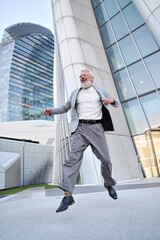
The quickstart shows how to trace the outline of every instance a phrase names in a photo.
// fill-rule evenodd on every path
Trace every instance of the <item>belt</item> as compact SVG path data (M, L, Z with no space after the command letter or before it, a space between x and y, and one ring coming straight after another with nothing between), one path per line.
M80 121L79 119L79 123L92 124L101 123L101 120L85 120L81 119Z

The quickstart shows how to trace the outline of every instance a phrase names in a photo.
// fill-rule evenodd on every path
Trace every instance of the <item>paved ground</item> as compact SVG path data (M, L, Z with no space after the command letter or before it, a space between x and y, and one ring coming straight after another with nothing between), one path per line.
M84 186L76 187L74 196L75 204L69 207L67 211L59 213L55 212L62 198L62 192L58 189L54 189L46 190L43 188L30 189L14 195L0 199L0 240L13 240L17 239L22 240L76 240L154 240L160 240L160 179L152 179L150 180L132 181L120 183L116 186L117 192L119 197L116 201L110 198L106 190L101 185Z

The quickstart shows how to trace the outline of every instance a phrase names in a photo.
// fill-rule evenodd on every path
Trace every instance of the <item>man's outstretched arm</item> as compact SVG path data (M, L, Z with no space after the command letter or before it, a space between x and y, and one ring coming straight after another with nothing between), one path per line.
M65 113L70 110L71 106L71 96L66 103L67 104L65 104L60 107L51 109L47 108L44 109L44 115L55 115Z

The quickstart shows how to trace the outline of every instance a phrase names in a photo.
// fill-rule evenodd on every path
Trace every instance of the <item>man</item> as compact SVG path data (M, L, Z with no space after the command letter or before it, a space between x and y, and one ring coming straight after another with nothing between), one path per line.
M90 145L93 151L96 156L101 162L101 173L103 177L104 181L104 187L108 190L109 194L113 199L118 199L117 194L113 186L117 182L111 177L112 167L109 155L108 148L105 137L104 132L108 130L113 132L113 126L111 118L108 109L109 104L115 107L118 107L118 101L114 98L109 95L106 91L100 88L97 88L92 85L94 77L91 71L87 69L81 71L80 79L81 83L81 88L74 90L71 95L66 104L65 104L58 108L52 109L44 108L44 115L52 114L54 115L64 113L71 109L72 109L71 126L72 139L71 144L71 151L69 155L68 160L64 163L63 168L63 179L58 185L65 193L61 203L59 207L55 212L60 212L66 210L68 206L73 204L74 200L72 195L77 179L82 160L84 150Z

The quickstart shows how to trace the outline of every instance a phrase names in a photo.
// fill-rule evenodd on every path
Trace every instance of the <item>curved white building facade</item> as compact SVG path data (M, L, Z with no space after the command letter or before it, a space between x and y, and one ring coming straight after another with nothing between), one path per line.
M57 45L57 93L57 107L65 102L70 95L72 91L80 86L79 76L82 68L89 68L94 74L94 85L100 87L104 88L112 95L118 98L111 72L105 53L93 11L91 3L89 0L82 1L72 0L53 0L52 3L55 32L55 36ZM118 180L123 180L139 178L140 176L140 171L135 150L121 105L118 109L110 108L110 110L113 120L115 131L106 133L106 137L108 144L113 165L113 176ZM64 142L67 136L70 137L65 117L69 122L70 115L67 116L57 116L56 119L58 128L57 131L57 139L56 152L54 166L53 182L56 183L60 180L62 176L61 167L67 156L69 148L65 149ZM103 181L100 174L100 164L89 148L85 152L80 174L79 182L83 183L100 183Z
M138 10L142 16L145 22L148 26L155 37L157 41L159 44L160 46L160 1L158 0L151 0L153 1L147 0L133 0L134 3Z
M159 80L160 70L160 50L159 45L160 33L159 16L160 2L156 0L153 1L143 0L138 1L134 0L115 0L111 1L107 0L52 0L55 35L57 47L57 107L66 102L72 91L80 86L79 79L79 75L82 68L89 68L95 74L94 85L104 88L114 96L119 98L121 104L118 109L110 108L110 110L115 128L114 133L106 132L106 138L109 146L110 154L113 165L113 175L118 181L143 177L156 177L160 176L159 150L160 136L160 115L158 110L160 107L160 85ZM70 146L70 138L69 131L70 113L66 115L57 116L56 119L58 128L57 133L56 156L55 154L53 182L58 182L62 177L62 164L67 158ZM83 162L78 181L82 183L101 183L100 164L89 148L85 151Z

